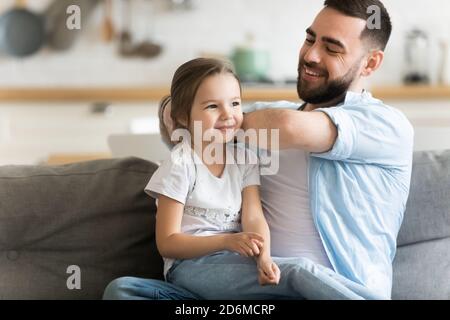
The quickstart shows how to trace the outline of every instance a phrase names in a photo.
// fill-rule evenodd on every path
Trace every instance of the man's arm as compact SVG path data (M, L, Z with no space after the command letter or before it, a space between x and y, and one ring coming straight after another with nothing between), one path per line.
M283 149L296 148L305 150L311 152L319 153L328 151L332 148L337 137L337 128L328 116L323 112L308 112L286 109L266 109L244 114L243 130L252 129L258 130L259 137L259 129L267 129L268 149L276 148ZM279 129L279 146L271 145L271 129ZM262 148L267 146L258 146Z

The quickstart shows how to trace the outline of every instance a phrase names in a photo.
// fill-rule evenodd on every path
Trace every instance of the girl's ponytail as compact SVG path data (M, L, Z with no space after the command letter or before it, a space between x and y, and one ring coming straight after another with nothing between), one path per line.
M164 143L171 149L172 149L175 143L171 141L171 134L173 130L173 121L170 115L170 110L166 108L171 108L171 95L166 96L160 101L158 113L159 121L159 127L161 136Z

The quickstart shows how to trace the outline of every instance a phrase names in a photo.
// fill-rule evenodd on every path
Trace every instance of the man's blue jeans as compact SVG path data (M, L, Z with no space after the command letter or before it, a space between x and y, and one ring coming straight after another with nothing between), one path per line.
M258 283L256 263L253 258L247 258L235 253L224 251L200 258L176 261L167 274L167 282L151 279L145 279L130 277L119 278L111 282L105 290L104 299L157 299L162 300L169 299L173 300L206 299L246 300L259 299L353 299L383 299L383 297L378 297L363 286L347 279L331 270L304 258L273 258L280 268L281 276L279 284L262 286Z

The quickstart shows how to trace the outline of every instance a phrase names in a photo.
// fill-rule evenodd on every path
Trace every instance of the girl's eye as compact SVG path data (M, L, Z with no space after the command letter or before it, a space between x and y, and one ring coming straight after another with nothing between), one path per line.
M314 40L306 38L305 41L305 42L309 44L313 44L314 42Z
M240 102L236 101L232 103L232 106L239 106L240 104Z
M213 104L209 105L205 108L208 108L209 110L209 108L213 109L217 108L217 105L216 104Z

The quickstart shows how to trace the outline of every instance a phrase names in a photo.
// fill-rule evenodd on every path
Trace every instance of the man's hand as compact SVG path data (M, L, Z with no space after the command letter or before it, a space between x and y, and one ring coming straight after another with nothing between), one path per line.
M246 257L251 257L259 255L263 247L264 239L260 234L252 232L242 232L238 233L228 234L225 240L225 249L236 252Z
M273 261L271 257L264 256L260 256L257 260L258 274L258 280L261 285L278 285L280 278L280 272L279 268L275 262Z

